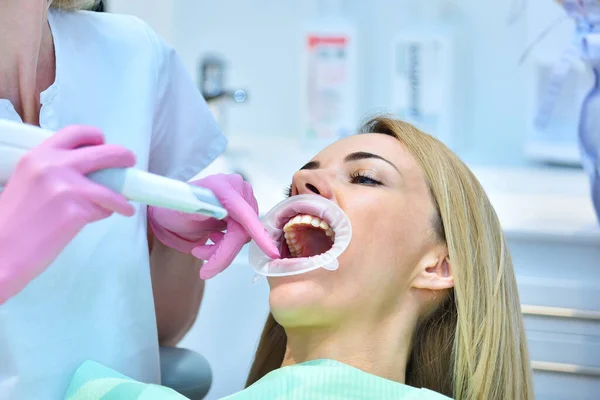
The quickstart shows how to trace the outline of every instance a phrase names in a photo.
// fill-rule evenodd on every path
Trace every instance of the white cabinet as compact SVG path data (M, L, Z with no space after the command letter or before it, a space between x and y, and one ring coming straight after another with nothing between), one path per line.
M536 398L540 400L560 399L579 400L600 399L600 240L560 241L555 239L518 237L513 239L509 237L509 243L516 271L533 369Z
M600 234L588 192L587 180L582 171L565 169L496 171L475 169L476 174L486 189L500 219L507 238L516 272L533 369L536 400L591 400L600 398Z

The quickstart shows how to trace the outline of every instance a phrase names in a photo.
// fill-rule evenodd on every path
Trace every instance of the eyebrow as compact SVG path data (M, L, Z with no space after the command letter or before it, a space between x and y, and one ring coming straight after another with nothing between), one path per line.
M312 170L320 168L320 162L316 161L311 161L304 165L300 170Z
M386 159L378 155L372 153L366 152L355 152L346 156L344 160L345 162L349 162L362 160L367 159L376 159L381 160L389 164L390 165L399 172L400 172L396 165L393 164L393 163Z
M366 152L355 152L349 154L344 158L344 162L350 162L362 160L367 159L376 159L384 161L390 165L399 172L401 171L398 168L398 167L388 160L378 155L372 153ZM311 161L304 165L300 170L312 170L320 168L320 162L316 161Z

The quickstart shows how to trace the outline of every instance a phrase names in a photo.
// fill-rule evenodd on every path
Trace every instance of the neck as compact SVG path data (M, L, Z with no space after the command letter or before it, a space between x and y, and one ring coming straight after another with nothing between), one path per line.
M40 93L53 83L55 76L55 60L53 40L47 18L47 7L44 2L16 1L0 2L0 68L0 98L8 99L25 123L39 125Z
M411 348L412 336L416 326L416 321L412 318L402 318L398 316L385 320L369 321L369 324L362 321L341 326L296 328L286 329L287 339L287 345L286 352L282 366L287 366L317 359L332 359L384 378L401 383L405 383L406 367Z

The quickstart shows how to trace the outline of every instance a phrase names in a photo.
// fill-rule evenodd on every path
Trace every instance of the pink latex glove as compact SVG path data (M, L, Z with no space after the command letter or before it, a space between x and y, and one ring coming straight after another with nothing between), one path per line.
M200 271L200 278L205 279L210 279L226 269L233 261L244 245L253 239L262 250L271 258L280 258L279 251L262 224L258 216L258 206L251 187L240 175L234 174L229 175L217 174L189 183L211 189L224 207L228 212L228 217L222 221L200 215L178 212L156 207L149 207L149 220L156 237L164 244L181 252L190 253L200 259L207 261ZM213 245L206 245L208 239L214 241Z
M135 210L124 197L86 178L86 174L107 168L132 167L135 163L135 155L128 150L116 145L104 144L104 136L98 129L78 126L73 126L63 129L22 157L8 183L0 195L0 304L21 291L30 281L43 272L62 250L86 224L106 218L115 212L128 216L133 215Z

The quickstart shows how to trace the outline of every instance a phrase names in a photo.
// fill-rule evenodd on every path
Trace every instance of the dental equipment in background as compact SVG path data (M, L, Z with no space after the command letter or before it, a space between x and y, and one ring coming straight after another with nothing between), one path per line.
M212 191L208 189L187 184L186 182L164 177L133 168L112 168L94 172L88 175L90 179L121 194L129 200L153 206L166 208L178 211L203 215L218 219L224 219L228 214ZM0 191L8 181L21 157L52 135L52 132L32 125L18 123L6 120L0 120Z
M551 76L549 85L544 101L536 119L536 124L543 129L548 123L563 84L574 60L579 57L589 68L593 75L594 83L583 100L579 117L578 133L581 162L589 178L591 197L599 224L600 222L600 117L600 54L600 0L557 0L569 18L573 19L575 23L575 34L573 45L565 51L563 56L555 66Z

